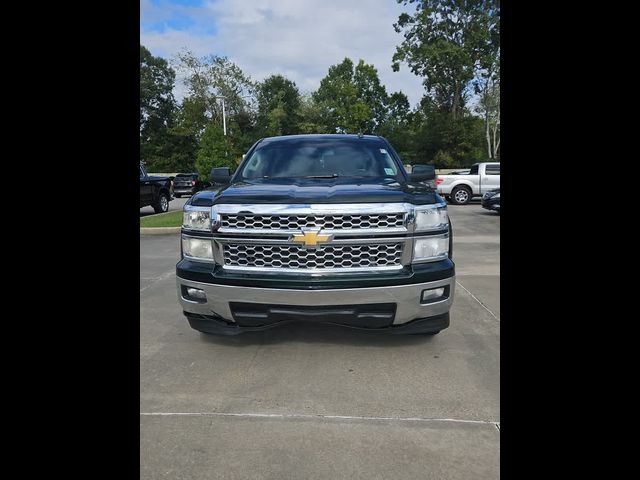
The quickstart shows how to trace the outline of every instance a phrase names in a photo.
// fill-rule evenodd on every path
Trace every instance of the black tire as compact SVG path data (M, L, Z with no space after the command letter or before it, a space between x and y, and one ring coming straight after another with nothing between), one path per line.
M182 195L180 194L175 194L175 196L174 194L175 198L181 198Z
M458 186L453 189L451 193L451 203L455 205L463 205L467 204L471 201L472 197L472 193L468 187L464 186Z
M164 213L168 212L169 208L169 196L165 193L160 193L159 198L158 196L158 201L153 207L156 214L160 213Z

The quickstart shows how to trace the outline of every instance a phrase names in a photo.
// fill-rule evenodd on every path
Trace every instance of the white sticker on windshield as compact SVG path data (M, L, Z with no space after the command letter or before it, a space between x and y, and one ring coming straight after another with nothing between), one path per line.
M389 175L393 176L394 174L394 170L391 168L384 168L386 174Z
M382 148L380 149L380 153L384 154L388 154L387 153L386 149Z

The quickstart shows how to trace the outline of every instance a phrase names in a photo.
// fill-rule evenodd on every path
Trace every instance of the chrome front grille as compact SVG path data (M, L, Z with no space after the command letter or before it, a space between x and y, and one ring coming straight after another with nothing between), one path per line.
M223 245L223 254L225 267L246 268L268 268L301 270L344 269L362 268L367 270L388 267L396 267L401 268L401 260L403 249L403 242L382 243L339 245L334 244L312 249L308 249L300 246L273 244L251 244L231 243Z
M225 229L292 230L313 227L324 229L339 230L402 228L405 224L405 213L386 213L384 214L352 215L252 215L220 214L220 226Z

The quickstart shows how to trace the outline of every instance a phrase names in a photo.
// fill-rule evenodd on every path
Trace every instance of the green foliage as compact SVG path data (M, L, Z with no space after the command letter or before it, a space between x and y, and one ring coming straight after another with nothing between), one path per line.
M374 66L360 60L356 65L350 58L331 66L316 92L301 94L294 82L281 75L272 75L256 84L236 65L226 58L213 55L199 59L189 52L180 54L175 63L186 79L187 94L180 105L176 105L171 93L176 75L165 60L153 56L141 45L140 155L151 171L198 171L202 178L208 178L212 167L238 165L242 156L260 138L279 135L323 133L364 133L384 136L390 141L404 163L433 163L439 168L461 168L499 155L499 7L489 1L424 0L420 2L414 15L402 14L396 26L397 30L405 29L405 39L394 57L394 61L406 61L414 72L424 77L426 93L419 105L412 108L406 95L401 92L387 93ZM466 106L466 96L475 93L479 96L474 116ZM218 95L224 95L227 136L223 135L222 103Z
M423 102L423 107L416 115L414 127L416 133L413 147L418 158L429 163L434 163L439 168L450 168L466 167L476 162L486 158L486 153L483 147L483 120L468 114L454 118L452 113L438 111L429 107L428 102ZM446 162L446 165L439 165L439 161Z
M298 111L299 124L298 125L299 133L306 134L312 134L335 133L335 130L331 131L324 121L323 109L321 105L315 101L311 95L304 95L300 97L300 104Z
M170 126L175 107L175 101L172 93L175 80L175 72L169 66L167 61L159 57L154 57L144 46L140 45L140 129L142 137L160 128Z
M455 168L459 166L452 156L448 152L441 150L439 150L434 157L431 163L437 168Z
M184 74L186 78L185 83L188 90L188 98L204 106L210 120L222 125L223 120L222 103L220 97L225 97L225 112L230 118L247 110L248 103L244 96L253 94L255 86L251 79L242 72L241 68L226 57L211 55L199 58L189 51L184 51L178 55L175 64L177 69Z
M202 178L209 178L210 173L212 168L216 167L231 166L236 163L234 156L234 149L229 136L224 136L222 129L218 125L210 124L206 129L201 139L197 153L195 165L196 169Z
M196 97L188 97L183 100L177 116L177 124L184 134L192 136L195 141L199 141L207 125L211 122L207 115L207 108L206 103L203 99Z
M352 61L346 57L342 63L330 67L327 75L321 80L319 89L312 96L314 102L321 108L321 123L326 126L331 133L354 133L375 134L379 126L385 119L387 96L385 87L381 85L376 69L371 65L366 64L361 59L355 69Z
M174 160L170 160L173 148L170 130L175 122L176 106L172 91L175 79L175 73L169 66L166 60L159 57L155 57L141 44L140 49L140 159L145 162L150 169L156 169L171 164Z
M167 213L142 217L140 219L140 227L143 228L178 227L182 226L183 219L183 211L174 211Z
M259 84L256 89L257 93L258 107L257 122L258 130L265 136L274 136L295 134L299 132L299 125L300 121L298 111L300 107L300 95L295 83L287 79L281 75L272 75Z
M482 75L488 69L493 69L499 57L499 27L500 7L499 0L396 0L404 5L417 3L414 15L402 13L394 27L397 33L404 32L404 40L397 48L393 58L393 69L397 71L401 62L406 62L413 73L423 78L423 83L430 97L441 107L452 114L454 119L464 111L466 98L472 86L472 81Z
M405 163L413 163L415 156L412 147L412 122L413 116L407 96L401 92L394 92L389 96L387 104L387 115L384 122L380 126L377 133L387 139L394 147Z

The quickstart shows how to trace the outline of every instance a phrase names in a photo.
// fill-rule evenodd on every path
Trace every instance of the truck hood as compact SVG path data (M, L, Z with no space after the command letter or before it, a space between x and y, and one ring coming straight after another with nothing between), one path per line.
M202 191L193 196L188 203L197 206L210 206L216 204L314 204L347 203L395 203L430 204L444 202L434 190L421 183L400 183L394 180L341 178L329 179L263 179L250 182L239 182L220 188L213 188Z

